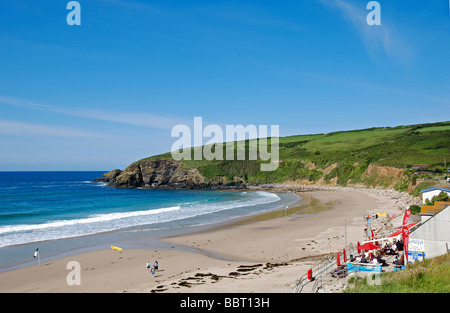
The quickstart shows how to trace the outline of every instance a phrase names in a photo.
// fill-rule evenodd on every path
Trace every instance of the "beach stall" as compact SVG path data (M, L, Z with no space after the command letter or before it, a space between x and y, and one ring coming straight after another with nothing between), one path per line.
M381 249L381 246L376 245L371 242L367 242L357 247L358 250L370 251L373 250Z
M400 239L402 236L402 228L401 226L396 228L395 227L396 231L387 237L386 239L389 239L392 243L392 241ZM413 223L406 226L406 227L408 230L412 228L413 227L419 223Z
M372 272L381 273L382 271L382 265L380 264L367 263L367 264L351 262L349 262L348 265L348 271L350 272L355 271Z
M382 248L381 246L377 245L370 241L368 241L361 244L357 246L358 252L363 251L365 252L361 257L353 258L347 263L349 272L353 271L358 272L358 271L371 272L382 272L382 264L377 262L377 259L373 255L373 250L378 250Z

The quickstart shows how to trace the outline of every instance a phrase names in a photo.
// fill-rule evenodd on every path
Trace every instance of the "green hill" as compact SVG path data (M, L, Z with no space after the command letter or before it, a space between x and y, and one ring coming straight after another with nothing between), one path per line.
M374 186L393 187L399 190L410 189L420 183L421 177L408 170L415 164L426 164L429 172L442 173L446 172L444 165L445 156L450 163L450 122L364 129L360 130L334 132L325 134L305 135L283 137L279 139L279 166L277 170L270 172L260 171L259 163L265 161L240 160L183 160L183 168L196 168L207 182L222 181L241 181L247 184L276 183L293 182L315 184L325 184L345 186L359 184L367 186ZM151 157L143 160L160 159L171 159L171 153ZM245 142L247 154L249 149L249 140Z

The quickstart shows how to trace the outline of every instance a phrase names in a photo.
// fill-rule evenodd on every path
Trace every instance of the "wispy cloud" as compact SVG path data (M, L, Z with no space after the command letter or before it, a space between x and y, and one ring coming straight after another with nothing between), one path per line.
M23 51L39 51L46 54L51 53L56 53L60 56L64 56L77 57L85 59L100 60L104 61L106 60L120 62L127 60L127 58L123 56L112 53L106 49L102 50L95 50L84 47L55 44L46 42L41 38L25 39L21 39L14 36L10 36L2 33L0 33L0 43L1 41L0 51L12 50Z
M369 12L366 8L367 2L362 1L357 5L349 1L339 0L317 0L326 7L339 11L342 14L346 21L352 25L359 35L368 53L372 57L376 57L378 53L383 52L389 57L403 63L407 63L414 59L414 53L410 44L399 34L396 26L391 22L388 24L383 22L384 20L382 17L382 25L372 26L368 25L366 19Z
M28 123L4 120L0 120L0 134L3 135L15 136L36 137L44 137L67 138L106 138L110 137L110 136L93 132L83 131L78 130L65 127L52 126L32 123Z
M371 89L384 91L392 93L400 94L413 97L419 97L425 99L425 100L443 104L448 105L450 104L450 99L445 97L440 97L436 95L432 95L417 91L418 90L413 90L398 88L376 84L348 78L340 76L335 76L315 73L302 71L293 71L294 74L323 81L334 84L341 84Z
M47 111L70 116L99 120L148 128L164 130L170 130L174 126L178 124L188 124L192 122L181 118L169 117L142 112L123 112L99 110L93 110L81 108L64 106L53 106L39 103L30 100L12 97L0 96L0 104L16 106L34 110Z
M117 7L123 9L142 11L150 12L155 13L161 13L161 12L160 8L155 5L144 2L127 0L96 0L106 5L108 5Z
M283 19L259 7L247 6L241 5L237 6L225 5L216 5L197 7L197 11L201 12L204 14L231 22L258 26L259 27L267 27L277 29L282 29L295 32L305 32L304 27L296 22L283 18Z

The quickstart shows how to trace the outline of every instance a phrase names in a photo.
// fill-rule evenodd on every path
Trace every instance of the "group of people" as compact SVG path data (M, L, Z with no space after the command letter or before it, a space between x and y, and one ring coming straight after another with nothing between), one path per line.
M156 259L153 265L153 266L152 268L150 262L147 262L146 268L152 271L150 272L153 274L155 274L155 273L158 269L159 268L159 264L157 260Z
M383 266L387 266L387 265L385 260L381 258L381 253L377 253L377 255L375 256L371 253L366 252L356 257L355 257L352 255L350 255L350 262L356 262L366 264L372 263L373 264L380 264Z
M376 252L376 256L375 254L366 252L356 256L350 255L350 262L366 263L367 264L371 263L374 264L380 264L383 266L387 266L386 261L382 257L382 255L395 255L395 258L393 262L394 265L403 265L404 261L403 253L400 253L400 259L399 256L399 251L403 251L404 244L401 238L399 240L395 241L391 244L390 242L386 242L379 251Z
M363 219L366 221L370 219L371 218L378 219L379 216L378 213L372 213L371 217L368 213L367 217L366 215L363 215ZM389 217L389 216L387 213L386 215L382 215L382 216L386 216Z
M388 242L383 245L382 249L382 253L389 255L397 255L399 251L403 251L403 243L402 239L397 240L399 241L394 241L392 244Z

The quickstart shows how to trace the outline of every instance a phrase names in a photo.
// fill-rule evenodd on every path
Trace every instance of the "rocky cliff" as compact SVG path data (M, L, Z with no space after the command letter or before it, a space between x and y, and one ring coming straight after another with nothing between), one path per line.
M215 180L205 178L200 172L198 168L186 168L182 166L182 162L171 159L145 159L133 163L124 170L116 169L104 174L103 178L98 178L93 182L105 182L108 186L120 188L134 188L138 187L147 188L193 189L206 189L247 188L248 186L242 177L235 176L232 181L223 177L215 177ZM370 165L363 174L360 182L356 184L352 183L350 179L346 184L348 186L367 187L380 185L386 188L392 188L402 180L404 170L388 167L383 167L374 165ZM337 186L337 176L325 182L324 176L317 181L314 181L305 179L292 181L287 179L284 184L304 185L309 186L313 185L320 186ZM337 163L331 165L323 170L324 175L330 173L337 165Z
M138 187L149 188L202 189L244 188L246 186L241 182L207 182L204 177L199 172L197 168L184 168L181 162L169 159L148 159L138 161L130 165L124 170L115 169L105 174L104 177L96 179L92 182L106 182L108 186L120 188L134 188Z
M140 187L147 188L196 188L200 189L227 188L240 188L249 185L256 185L276 183L303 185L365 187L401 190L417 194L422 188L434 183L426 177L421 177L412 171L413 165L426 163L429 173L438 173L446 169L445 158L450 152L450 122L393 127L386 127L336 132L325 134L291 136L282 138L278 145L279 150L278 167L275 171L261 171L260 166L264 160L249 160L227 159L179 161L172 160L170 152L135 162L123 170L114 170L95 181L102 181L113 187L126 188ZM250 141L244 141L246 155L250 150Z

